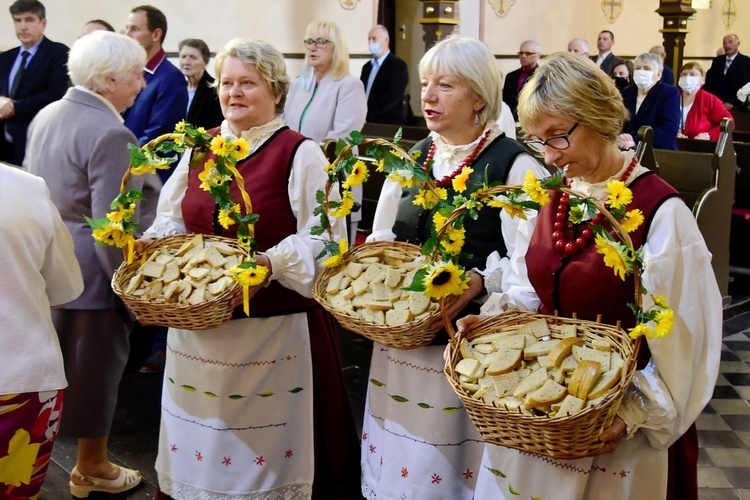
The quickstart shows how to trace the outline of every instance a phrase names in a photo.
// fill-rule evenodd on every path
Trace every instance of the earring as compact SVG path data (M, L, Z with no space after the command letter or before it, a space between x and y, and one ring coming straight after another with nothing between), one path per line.
M475 126L479 126L480 124L480 122L478 113L475 113Z

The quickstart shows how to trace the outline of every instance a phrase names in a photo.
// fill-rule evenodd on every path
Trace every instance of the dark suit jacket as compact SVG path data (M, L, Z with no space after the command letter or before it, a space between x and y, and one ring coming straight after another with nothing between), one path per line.
M662 74L661 82L672 86L676 85L675 76L673 71L669 66L664 66Z
M511 72L506 75L502 93L502 99L510 108L514 117L514 121L518 121L517 107L518 99L518 94L517 87L522 71L522 67L516 70ZM533 71L526 80L527 83L533 74Z
M205 71L198 85L193 99L187 112L186 121L191 124L198 127L203 127L208 130L220 125L223 120L223 116L220 105L216 89L210 86L214 82L214 78Z
M614 67L621 63L623 61L621 57L616 56L611 52L604 60L600 68L608 75L610 75ZM598 56L590 56L591 59L595 64Z
M725 76L724 69L726 62L726 56L718 56L713 59L712 64L706 75L706 82L703 89L715 95L723 102L733 104L735 107L741 105L736 96L737 91L745 84L750 82L750 57L742 54L738 53L727 71Z
M650 125L654 131L653 147L659 149L677 150L676 138L679 128L681 114L680 109L680 93L676 87L657 82L647 94L637 113L635 111L638 87L633 86L622 90L623 101L630 114L630 119L623 125L623 132L632 135L633 139L638 143L638 131L642 125Z
M36 53L29 61L21 79L14 101L15 116L6 120L0 120L0 143L6 143L7 148L0 148L13 156L2 155L1 159L21 166L23 160L28 126L37 113L47 105L62 98L69 85L66 65L67 61L68 47L61 43L51 41L44 36ZM21 47L17 47L0 54L0 95L7 97L10 89L9 74ZM4 131L6 124L8 133L13 139L12 149L6 142Z
M366 120L372 123L405 124L405 109L404 98L409 76L407 66L404 61L389 53L384 60L374 79L367 103L368 110ZM362 69L360 79L366 89L372 66L372 61L368 61Z

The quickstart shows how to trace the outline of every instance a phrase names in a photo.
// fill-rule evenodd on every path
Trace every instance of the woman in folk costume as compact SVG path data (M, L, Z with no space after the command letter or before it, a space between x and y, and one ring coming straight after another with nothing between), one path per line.
M368 499L468 499L472 497L483 446L482 440L443 374L443 351L448 337L443 329L432 345L410 350L398 350L374 344L362 438L362 492ZM546 170L517 142L507 137L494 120L500 114L500 74L490 50L480 41L465 37L450 37L431 48L421 60L419 69L422 86L422 110L431 134L413 147L421 153L416 161L424 164L438 184L454 196L458 183L479 184L487 171L490 182L520 183L529 169L539 176L546 176ZM466 220L465 243L460 261L471 277L469 287L448 312L451 318L463 311L478 311L478 301L491 280L482 277L488 255L499 248L501 258L518 246L525 247L528 235L517 233L518 221L491 207L484 207L477 221ZM398 240L421 244L429 237L434 213L413 203L419 188L402 188L398 182L386 180L380 195L370 240ZM465 168L473 169L467 180Z
M161 493L177 498L345 498L357 488L356 433L342 376L336 332L328 316L311 298L311 290L319 269L316 259L324 243L310 235L319 218L313 215L316 191L326 186L325 159L317 144L290 130L279 117L290 85L282 53L264 41L235 39L216 57L216 72L224 123L208 133L232 138L243 137L249 145L249 156L237 164L259 219L254 228L260 263L269 269L268 281L250 290L250 318L241 314L211 331L169 330L163 395L160 440L156 465ZM215 222L216 206L209 193L200 188L202 181L211 183L211 153L195 171L188 168L190 153L186 152L161 194L156 222L144 235L151 238L184 232L236 236L231 225L228 230ZM344 225L335 220L333 229L337 238L344 236ZM232 185L234 198L240 200L238 188Z
M476 499L529 497L570 499L589 498L697 498L697 468L698 444L694 421L711 398L719 367L722 331L722 301L712 269L710 255L692 213L671 186L638 163L632 152L620 152L615 142L627 113L612 81L591 62L560 52L544 61L519 96L519 118L528 134L526 143L544 155L545 162L565 169L565 179L570 188L604 203L609 199L608 184L620 180L633 193L627 211L641 210L643 220L630 234L635 248L644 247L642 283L648 291L642 307L647 311L657 302L673 308L642 342L636 372L611 427L603 430L599 439L605 443L597 456L574 460L558 460L487 444L477 482ZM558 191L539 213L525 257L525 266L513 267L515 284L502 294L493 294L483 306L482 313L495 315L514 308L550 314L557 310L561 316L592 320L602 313L604 323L635 327L636 319L626 303L634 301L633 277L620 278L607 266L588 233L591 218L574 225L569 218L570 206ZM477 320L476 316L458 321L461 329ZM569 242L576 243L566 252Z

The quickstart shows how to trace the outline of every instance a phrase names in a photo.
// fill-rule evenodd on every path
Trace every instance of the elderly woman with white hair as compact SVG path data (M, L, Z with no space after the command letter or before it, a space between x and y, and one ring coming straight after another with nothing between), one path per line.
M131 38L105 31L96 31L77 40L71 49L68 61L68 73L74 85L62 99L44 108L30 124L24 167L30 172L44 178L49 187L51 196L74 240L76 256L83 272L85 288L80 297L52 311L52 318L60 339L68 384L61 433L78 439L77 462L71 474L70 489L75 497L86 497L93 492L118 493L134 488L142 480L138 472L110 463L107 454L107 443L117 400L118 386L129 355L128 337L133 325L122 303L111 290L110 279L124 257L119 249L95 244L84 216L95 219L104 217L110 210L110 203L119 193L120 180L129 167L128 144L137 144L137 138L123 125L120 113L132 105L137 95L145 86L143 73L146 57L144 49ZM133 189L143 189L144 177L136 177L129 186Z
M431 345L411 350L398 350L374 344L362 437L362 493L369 499L390 498L471 499L484 443L443 374L443 352L448 338L443 329ZM414 146L418 161L428 168L433 179L453 196L452 180L466 166L474 169L468 180L469 186L481 183L486 173L490 182L519 184L530 169L540 178L548 173L521 145L507 136L494 120L501 113L500 74L492 53L484 43L467 37L449 37L429 50L419 63L422 109L431 135ZM528 235L518 234L518 220L495 208L484 207L477 220L465 219L465 245L459 261L469 272L469 287L448 312L450 318L478 311L481 298L501 282L501 267L507 267L507 258L500 264L501 259L520 246L523 253ZM402 189L399 183L387 180L381 191L370 241L395 240L421 244L429 238L434 212L413 204L418 187Z
M289 128L281 117L290 84L282 52L261 40L236 39L229 42L214 60L223 117L222 125L208 131L210 135L247 139L250 156L236 163L259 218L255 225L255 237L259 252L258 261L269 269L267 281L250 289L250 317L240 314L212 330L196 332L170 328L168 333L159 448L156 465L161 498L310 498L350 498L358 492L357 435L341 371L337 334L331 318L312 298L312 287L320 267L316 260L325 243L310 231L318 224L316 192L326 187L326 160L317 144ZM143 237L150 238L181 233L204 233L236 238L236 226L225 229L213 218L217 206L208 193L200 189L199 173L214 157L208 154L200 168L190 170L188 150L163 189L156 220ZM333 231L337 240L345 236L344 221L334 220Z
M651 126L654 131L653 148L675 150L677 146L676 140L680 123L680 94L676 87L661 82L663 63L661 58L658 54L644 53L636 57L634 64L634 71L632 77L636 87L626 87L622 92L622 97L629 114L629 119L624 123L622 131L617 140L617 146L622 150L634 148L638 142L638 130L645 125Z

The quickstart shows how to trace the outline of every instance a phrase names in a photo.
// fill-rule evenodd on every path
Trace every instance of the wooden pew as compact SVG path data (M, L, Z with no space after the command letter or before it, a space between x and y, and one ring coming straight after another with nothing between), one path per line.
M678 191L696 218L700 230L712 255L712 266L722 295L728 300L729 266L729 244L731 215L734 196L736 163L732 137L732 121L725 118L721 125L722 132L713 152L697 152L653 150L657 173ZM644 144L644 156L649 159L651 144Z

